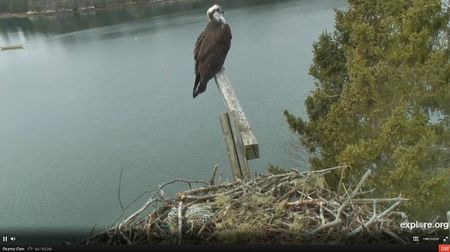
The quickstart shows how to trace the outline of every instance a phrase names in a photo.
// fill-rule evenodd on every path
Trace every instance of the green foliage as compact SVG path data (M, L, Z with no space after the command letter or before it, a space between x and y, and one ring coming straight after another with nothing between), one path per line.
M408 209L413 216L419 218L431 218L435 215L443 216L450 203L450 87L449 30L450 16L439 0L349 0L349 8L344 11L336 11L336 31L332 33L323 33L313 45L314 59L309 73L316 79L316 88L305 101L309 121L285 112L290 129L300 134L300 141L315 155L310 161L313 170L345 164L350 166L345 178L351 181L357 179L369 168L375 169L371 182L379 195L391 196L400 194L411 199ZM326 179L331 186L336 186L340 174L333 174Z

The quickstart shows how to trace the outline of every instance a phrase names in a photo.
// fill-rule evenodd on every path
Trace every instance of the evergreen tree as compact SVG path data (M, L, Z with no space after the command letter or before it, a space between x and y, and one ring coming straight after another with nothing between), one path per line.
M314 59L309 71L316 81L316 88L305 100L309 121L299 118L285 111L286 118L291 129L300 134L301 141L315 156L309 160L313 170L345 164L349 166L345 174L346 180L355 181L368 169L373 169L374 173L371 182L378 195L395 196L402 195L411 199L407 205L410 215L419 218L431 218L437 215L444 216L446 211L450 210L450 92L449 28L450 16L447 7L438 0L349 0L349 8L344 11L336 11L336 30L332 33L324 32L313 45ZM337 186L339 174L333 174L327 178L330 186Z

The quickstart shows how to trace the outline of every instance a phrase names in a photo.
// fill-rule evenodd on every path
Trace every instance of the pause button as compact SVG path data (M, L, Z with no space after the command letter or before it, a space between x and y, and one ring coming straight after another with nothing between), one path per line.
M2 238L3 242L7 242L8 241L8 237L7 236L3 236L3 240Z

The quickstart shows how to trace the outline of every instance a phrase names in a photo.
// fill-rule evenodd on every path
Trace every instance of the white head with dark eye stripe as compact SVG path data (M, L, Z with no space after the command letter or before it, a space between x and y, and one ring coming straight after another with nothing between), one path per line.
M224 16L223 17L224 11L223 12L222 7L219 5L215 4L207 10L207 16L209 20L209 21L213 21L218 23L225 24L226 22Z

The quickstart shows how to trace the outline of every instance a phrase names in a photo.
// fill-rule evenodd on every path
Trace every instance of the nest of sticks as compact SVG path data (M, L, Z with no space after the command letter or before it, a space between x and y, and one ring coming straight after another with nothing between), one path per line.
M340 194L327 188L324 177L327 173L346 168L341 166L323 170L306 172L292 171L276 174L260 175L248 180L242 180L232 183L213 184L214 178L209 182L176 179L162 184L142 207L109 229L89 236L82 244L106 244L110 245L125 244L336 244L407 243L411 240L399 234L399 223L407 220L406 214L397 210L398 206L407 199L401 197L391 198L367 198L371 191L364 186L372 171L367 171L353 188L348 188L344 183L340 184ZM173 198L166 198L162 189L177 183L189 185L189 190L177 193Z

